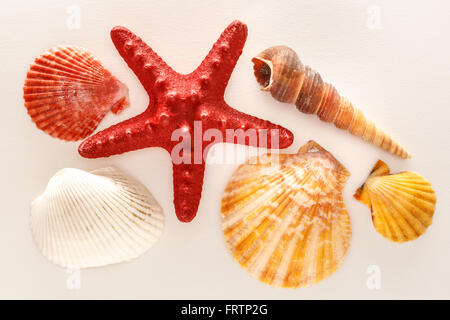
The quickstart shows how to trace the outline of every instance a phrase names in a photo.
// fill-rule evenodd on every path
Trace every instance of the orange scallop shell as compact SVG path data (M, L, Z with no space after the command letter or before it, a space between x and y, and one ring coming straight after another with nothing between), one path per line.
M96 129L99 123L109 111L117 114L129 105L128 94L128 88L103 67L99 60L86 50L72 45L55 47L38 57L31 65L26 77L25 83L23 88L25 105L32 120L38 128L52 136L63 140L74 141L86 138Z
M309 286L322 280L334 273L342 263L350 243L351 232L350 219L343 202L342 189L350 173L332 155L317 144L312 141L301 148L297 154L266 155L250 159L236 170L225 190L222 200L222 227L228 247L237 262L253 276L272 286L293 288Z

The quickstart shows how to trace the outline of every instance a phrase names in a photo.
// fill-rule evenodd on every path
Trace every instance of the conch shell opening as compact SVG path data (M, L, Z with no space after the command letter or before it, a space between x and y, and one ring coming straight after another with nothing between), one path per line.
M254 73L258 83L262 86L261 90L266 91L270 91L270 86L273 81L272 76L272 68L271 63L272 62L257 58L253 58L252 61L254 64Z

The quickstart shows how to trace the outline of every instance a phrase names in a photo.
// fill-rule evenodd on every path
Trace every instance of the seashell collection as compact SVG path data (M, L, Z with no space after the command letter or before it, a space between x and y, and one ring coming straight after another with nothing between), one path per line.
M410 154L401 146L363 114L360 109L353 106L349 100L341 96L332 85L324 82L319 74L308 66L303 65L294 50L285 46L277 46L266 49L253 58L255 78L263 86L262 90L269 91L276 100L287 103L294 103L299 111L308 114L316 114L320 120L327 122L333 122L337 128L347 130L352 134L372 143L401 158L410 158Z
M333 156L313 141L301 147L297 154L287 154L275 155L274 161L270 153L254 159L250 159L235 171L226 188L222 200L222 227L228 247L239 264L253 276L270 285L293 288L309 286L329 276L339 268L350 245L351 231L350 218L345 208L342 196L342 190L346 181L350 174Z
M430 182L415 172L402 172L395 174L390 174L390 169L383 161L379 160L375 165L371 173L363 185L358 189L354 195L355 198L368 206L371 210L373 224L377 232L387 239L396 242L404 242L414 240L423 234L431 224L434 212L436 201L435 193L431 186Z
M124 27L113 27L111 37L119 53L138 77L150 97L150 104L144 113L92 135L107 112L119 113L129 105L128 88L108 71L88 50L72 45L54 47L34 60L26 76L23 92L27 112L38 128L51 136L62 140L73 141L87 138L79 147L79 154L86 158L106 157L148 147L161 147L170 152L176 145L169 139L173 131L182 127L192 134L194 120L223 133L229 129L255 129L259 136L262 129L278 130L280 134L278 148L285 148L293 143L293 134L288 129L240 112L228 106L224 99L224 91L247 38L247 26L239 21L235 21L227 27L198 68L188 75L179 74L172 69L140 38ZM327 278L339 269L350 246L352 230L342 193L350 172L329 152L311 139L294 154L280 154L270 153L251 158L237 168L226 186L221 203L222 229L225 241L233 257L250 275L271 286L288 288L307 287ZM90 171L68 168L58 171L50 180L43 194L32 202L30 215L32 235L43 256L59 266L99 267L131 260L142 255L160 239L164 225L164 211L144 185L113 166ZM317 115L321 119L364 139L401 158L409 158L410 154L355 107L330 84L324 82L319 74L301 62L294 50L284 46L267 48L252 59L256 81L278 101L295 104L300 112ZM370 208L375 230L388 240L395 242L411 241L421 236L431 224L437 198L429 181L416 173L407 171L393 174L385 163L379 160L365 182L353 196ZM190 222L196 215L202 191L205 160L196 163L191 149L188 156L194 163L173 163L174 205L178 219L183 222ZM246 140L238 143L261 146L259 140L255 145ZM203 145L202 152L209 146Z
M89 172L68 168L58 171L50 180L44 193L33 201L31 207L31 227L34 238L43 255L52 262L63 267L76 266L82 268L103 266L130 260L141 255L156 243L161 236L164 224L164 216L161 208L153 197L143 185L114 167L107 167Z

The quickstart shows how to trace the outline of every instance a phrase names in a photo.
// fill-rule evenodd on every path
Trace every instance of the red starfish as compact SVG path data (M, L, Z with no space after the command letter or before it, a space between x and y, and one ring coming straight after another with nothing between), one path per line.
M87 158L105 157L130 151L150 147L162 147L172 154L174 147L178 145L175 151L191 163L180 163L172 157L173 167L174 201L175 209L178 219L183 222L189 222L195 217L201 196L205 165L206 153L211 145L218 142L227 142L266 147L272 145L271 136L278 133L279 147L284 149L293 143L293 136L290 131L282 127L240 112L230 107L224 100L224 92L235 65L242 51L247 35L247 26L239 21L235 21L227 27L198 68L190 74L179 74L171 68L148 46L140 38L124 27L114 27L111 32L111 38L120 54L137 76L149 95L150 101L148 108L141 114L104 130L85 140L79 147L80 155ZM225 137L227 129L253 129L257 137L256 141L248 137L237 142L234 136L230 141L221 141L217 137L212 141L205 144L202 137L196 137L193 130L200 123L203 130L214 129ZM176 139L170 138L176 129L181 129L190 137L194 136L194 145L201 145L201 155L196 154L193 145L179 151L179 135ZM267 130L271 130L271 134L267 134Z

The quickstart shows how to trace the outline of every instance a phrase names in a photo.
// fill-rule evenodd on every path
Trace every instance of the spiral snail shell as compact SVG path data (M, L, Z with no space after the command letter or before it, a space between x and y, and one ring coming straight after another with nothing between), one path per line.
M253 58L255 78L263 86L262 90L269 91L276 100L287 103L294 103L299 111L309 114L316 114L322 121L333 122L336 127L347 130L352 134L372 143L393 154L403 158L410 158L410 154L401 146L370 120L357 108L353 106L349 100L341 96L332 85L324 82L319 73L307 66L302 64L294 50L285 46L274 46L263 51Z

